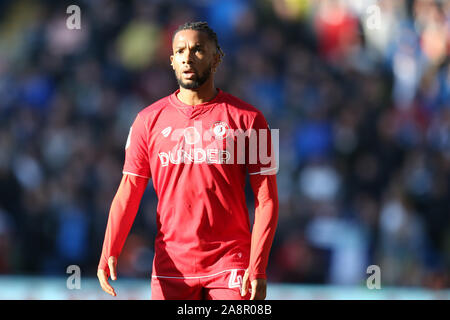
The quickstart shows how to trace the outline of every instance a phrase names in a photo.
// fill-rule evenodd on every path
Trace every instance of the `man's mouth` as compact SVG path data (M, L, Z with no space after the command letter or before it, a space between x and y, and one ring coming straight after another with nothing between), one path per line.
M195 71L193 70L186 70L182 72L184 76L185 77L189 79L196 75Z

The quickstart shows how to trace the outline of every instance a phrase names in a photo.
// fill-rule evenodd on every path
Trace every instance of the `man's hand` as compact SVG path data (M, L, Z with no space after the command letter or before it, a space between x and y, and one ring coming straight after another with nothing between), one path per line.
M266 293L267 283L266 279L254 279L251 283L251 296L250 300L264 300L266 296ZM241 295L244 296L247 294L249 287L250 282L248 270L246 270L246 271L243 278L242 289Z
M105 270L99 269L97 273L97 276L99 280L101 286L104 291L109 294L115 297L117 295L116 294L113 287L109 284L107 272ZM110 273L112 281L117 279L116 267L117 265L117 258L113 256L110 256L108 260L109 273Z

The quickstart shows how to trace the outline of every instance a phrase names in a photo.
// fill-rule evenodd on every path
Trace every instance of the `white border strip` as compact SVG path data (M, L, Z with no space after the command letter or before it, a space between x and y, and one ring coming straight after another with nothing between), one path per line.
M199 276L188 276L184 277L166 276L152 275L152 278L162 278L181 279L194 279L210 277L218 275L222 273L231 271L236 270L247 270L245 269L241 269L237 268L239 269L232 269L224 270L220 272L211 275Z
M277 166L276 168L272 168L260 171L260 172L249 173L249 175L261 174L262 173L269 172L275 170L279 169L278 168Z
M123 171L123 174L126 174L140 177L148 179L150 179L150 177L148 177L136 174L129 172Z

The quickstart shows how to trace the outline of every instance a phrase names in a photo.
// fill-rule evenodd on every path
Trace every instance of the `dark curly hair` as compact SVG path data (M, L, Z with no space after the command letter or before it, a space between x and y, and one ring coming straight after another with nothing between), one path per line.
M203 22L199 21L197 22L188 22L178 27L173 34L172 41L172 43L174 39L176 34L180 31L185 30L191 30L200 31L206 33L209 39L214 42L215 45L217 50L221 57L225 55L220 46L218 42L217 34L210 28L207 22Z

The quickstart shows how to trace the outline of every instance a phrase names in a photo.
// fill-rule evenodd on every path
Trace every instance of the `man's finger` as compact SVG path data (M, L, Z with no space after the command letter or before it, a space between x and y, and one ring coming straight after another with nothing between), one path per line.
M102 273L99 273L98 277L100 284L100 285L105 292L109 294L113 295L114 290L109 283L105 272L102 269Z
M252 291L251 289L251 296L250 300L264 300L266 296L266 284L265 280L257 279L256 279L251 282Z
M111 287L107 281L105 282L101 282L101 286L104 291L109 294L113 296L116 296L116 294L113 287Z
M241 292L241 296L245 296L247 293L249 285L249 276L248 271L246 271L243 277L242 284Z
M98 271L97 275L101 286L104 291L109 294L113 296L116 296L116 294L113 287L110 285L108 281L106 272L103 270L98 270Z
M251 287L252 287L250 300L254 300L257 293L258 288L259 289L257 285L257 281L255 280L254 279L251 283Z
M117 263L117 259L113 256L110 256L108 260L108 264L111 277L111 279L115 281L117 278L116 267Z

